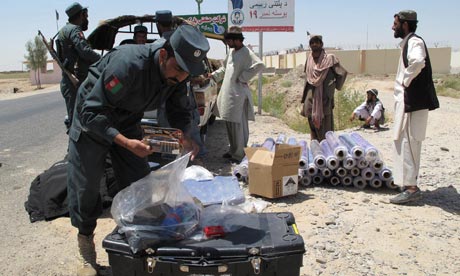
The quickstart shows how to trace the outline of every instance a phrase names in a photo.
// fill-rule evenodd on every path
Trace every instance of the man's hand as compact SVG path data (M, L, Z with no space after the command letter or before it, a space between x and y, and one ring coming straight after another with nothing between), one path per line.
M127 143L126 144L126 149L127 149L139 157L145 157L153 153L154 152L150 145L147 145L142 142L142 141L134 139L128 139Z
M355 113L352 113L352 114L349 120L350 120L351 123L355 118L356 114L355 116Z
M197 155L200 149L200 148L196 142L194 141L189 137L185 137L183 142L184 146L185 152L191 152L191 160L193 161L194 159Z
M370 125L370 123L373 118L374 117L370 116L365 120L367 121L365 121L367 125Z
M142 158L147 156L153 153L153 151L150 146L143 143L139 140L135 139L129 139L123 135L121 134L117 134L114 139L114 143L115 143L120 146L125 148L130 151L137 156Z

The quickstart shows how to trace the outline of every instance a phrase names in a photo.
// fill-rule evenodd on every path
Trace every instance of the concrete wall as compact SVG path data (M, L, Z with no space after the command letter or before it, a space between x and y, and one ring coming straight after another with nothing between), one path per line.
M336 55L342 64L350 73L361 74L395 74L398 67L400 53L400 49L393 49L359 50L326 50ZM294 68L300 65L304 65L309 51L269 56L264 56L264 60L266 67L285 68ZM444 48L432 48L428 49L432 65L433 73L446 74L451 72L452 49L449 46ZM456 66L452 65L452 67L459 67L460 65Z
M429 48L428 50L432 67L434 73L438 73L445 74L450 73L451 69L451 60L452 52L450 47L447 47L443 48Z
M328 52L336 55L342 65L342 66L346 68L348 72L353 73L357 73L361 71L361 52L359 51L347 50L339 51L341 50L329 50Z
M458 50L453 52L452 51L451 62L451 73L455 73L456 74L460 73L460 51Z
M40 83L43 84L55 84L60 83L62 75L62 72L60 68L54 60L52 61L48 61L48 65L46 69L42 69L40 73ZM34 70L30 70L29 76L31 84L33 85L37 85L37 81L35 77L36 75L36 71Z

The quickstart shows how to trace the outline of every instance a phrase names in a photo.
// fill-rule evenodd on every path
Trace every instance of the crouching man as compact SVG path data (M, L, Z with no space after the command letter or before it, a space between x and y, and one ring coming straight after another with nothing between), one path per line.
M376 130L380 130L380 124L384 124L384 108L382 102L378 98L378 89L371 89L367 91L367 100L364 102L354 110L350 118L350 122L357 118L362 121L365 121L363 128L370 128L371 124Z

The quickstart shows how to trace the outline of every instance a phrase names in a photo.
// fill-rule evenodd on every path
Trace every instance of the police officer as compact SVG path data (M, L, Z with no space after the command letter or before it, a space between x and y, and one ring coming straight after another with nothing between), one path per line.
M68 16L68 22L59 32L57 42L57 50L58 56L65 68L75 75L79 81L76 87L64 72L62 73L61 86L61 92L65 100L69 122L67 123L67 127L69 127L71 123L77 90L82 81L86 78L89 66L93 63L100 59L100 55L91 49L83 33L88 29L88 11L87 7L82 7L79 3L75 2L66 9L66 13Z
M136 27L135 25L133 39L135 42L135 44L146 44L147 42L147 35L148 31L147 27L146 27L142 25L137 25Z
M93 239L96 221L102 210L99 188L100 180L103 174L106 154L110 153L114 170L120 189L145 176L150 172L147 160L147 156L153 153L150 147L141 142L142 134L140 123L144 111L156 109L160 106L162 98L175 98L184 91L175 89L191 75L201 75L204 71L203 61L209 49L208 41L198 29L189 25L184 25L177 28L169 40L159 39L152 44L140 45L126 45L114 48L99 61L90 67L88 76L78 90L73 122L69 132L69 158L68 181L69 211L72 225L78 228L78 245L83 264L80 276L89 271L95 275L97 269L95 248ZM172 111L167 107L166 112L169 120L173 126L184 130L187 142L191 120L190 113L187 109L182 112L176 109ZM197 154L198 147L192 145L192 158Z
M165 115L166 104L170 106L169 108L189 109L191 115L193 124L190 131L190 135L192 139L200 148L198 155L198 157L203 157L207 152L204 144L201 138L199 125L200 123L200 117L190 81L189 80L176 88L183 91L178 93L182 96L179 100L174 99L181 104L179 106L170 103L171 99L164 102L157 113L158 119L160 126L168 127L170 124ZM158 33L162 38L169 39L169 38L173 32L175 23L173 19L172 12L169 10L160 10L155 12L155 20Z
M155 12L155 21L159 36L168 40L171 35L173 30L173 21L172 12L169 10L160 10Z

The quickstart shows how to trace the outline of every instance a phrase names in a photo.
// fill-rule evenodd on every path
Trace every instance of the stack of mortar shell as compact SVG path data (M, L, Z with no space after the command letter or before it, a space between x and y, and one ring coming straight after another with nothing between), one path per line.
M383 187L387 187L394 190L398 187L394 184L391 170L386 167L377 149L357 133L343 134L337 136L334 132L330 131L326 133L326 138L320 142L316 140L312 140L309 148L306 140L300 140L298 143L302 150L301 156L299 162L299 183L304 186L325 183L335 186L352 186L359 189L363 189L368 186L377 189Z

